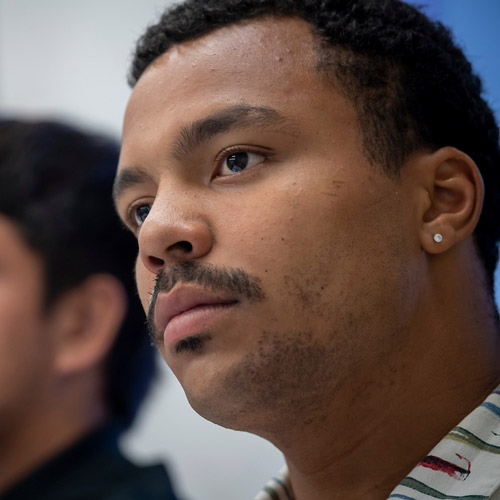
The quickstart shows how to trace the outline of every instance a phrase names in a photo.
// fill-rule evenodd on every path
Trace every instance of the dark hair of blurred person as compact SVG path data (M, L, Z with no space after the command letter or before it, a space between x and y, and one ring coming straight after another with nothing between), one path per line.
M0 484L1 498L74 499L175 499L164 466L136 467L122 456L117 445L119 434L130 426L146 394L155 371L154 354L145 331L143 313L136 296L132 272L136 251L136 242L121 226L116 216L110 194L119 154L119 145L105 137L85 133L63 124L47 121L34 122L4 119L0 123Z

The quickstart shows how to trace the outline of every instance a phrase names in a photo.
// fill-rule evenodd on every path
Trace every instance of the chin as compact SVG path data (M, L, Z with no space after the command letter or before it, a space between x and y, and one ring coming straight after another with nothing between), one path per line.
M297 331L284 333L265 331L259 337L254 351L244 353L215 345L215 341L198 343L200 339L186 343L180 353L172 358L174 370L194 410L206 419L223 427L251 432L267 438L276 432L277 428L286 424L292 427L309 425L311 421L321 417L321 402L335 392L339 379L338 374L339 364L333 361L338 359L335 351L315 340L310 332Z
M194 411L207 420L222 427L238 431L244 431L257 433L255 418L251 413L239 407L237 403L232 399L217 399L207 394L190 394L186 393L189 402Z
M235 430L247 430L253 421L251 408L255 405L245 396L243 388L235 387L239 377L234 377L235 367L224 367L224 363L219 363L213 359L207 359L210 355L203 356L203 348L195 341L182 346L181 356L191 356L190 366L184 366L181 372L176 373L191 407L202 417L218 425Z

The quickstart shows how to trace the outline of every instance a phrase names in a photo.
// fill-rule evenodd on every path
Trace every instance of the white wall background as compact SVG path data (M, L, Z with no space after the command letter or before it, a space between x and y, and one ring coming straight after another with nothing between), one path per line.
M63 118L119 137L122 117L130 91L125 77L133 44L148 23L154 22L169 0L0 0L0 112L21 115ZM181 388L162 361L161 373L135 427L124 441L124 448L138 460L158 459L167 462L174 481L185 500L250 500L265 482L282 464L282 457L271 445L256 437L223 429L207 422L193 412L187 403ZM455 25L464 33L461 42L473 44L478 36L468 38L462 27L474 28L490 38L469 55L480 56L481 51L495 46L499 30L483 29L488 21L498 21L498 0L484 0L480 3L461 0L459 9L474 9L475 17L462 12L463 23ZM427 0L446 20L446 11L459 6L459 1ZM498 113L500 98L497 78L489 77L487 84L494 107ZM500 288L500 274L497 274L497 288ZM489 65L499 65L497 59ZM486 67L484 60L475 56Z
M58 117L120 137L122 116L130 93L126 80L129 57L135 42L146 26L155 20L169 1L159 0L0 0L0 112L20 115ZM162 360L160 376L142 410L138 421L123 443L127 452L138 461L160 460L167 463L173 480L180 495L186 500L247 500L252 498L263 485L283 464L282 455L268 443L257 437L220 428L199 417L189 406L177 381Z

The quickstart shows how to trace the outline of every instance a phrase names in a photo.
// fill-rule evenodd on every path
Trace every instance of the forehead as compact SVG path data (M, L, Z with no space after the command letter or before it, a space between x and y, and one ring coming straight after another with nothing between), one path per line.
M138 131L141 135L154 124L154 130L147 130L152 133L163 131L170 125L169 117L196 118L230 105L245 104L278 108L287 107L287 115L300 117L299 108L306 104L320 115L324 106L323 97L336 100L331 84L315 69L318 58L316 50L318 40L312 33L310 25L301 19L267 17L260 19L247 21L225 27L190 41L174 46L151 64L140 78L133 91L126 111L123 135L125 140Z

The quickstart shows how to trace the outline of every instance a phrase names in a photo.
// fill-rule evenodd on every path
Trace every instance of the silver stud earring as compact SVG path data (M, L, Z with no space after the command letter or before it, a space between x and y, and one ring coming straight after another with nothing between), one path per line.
M443 240L443 236L439 233L437 233L433 235L433 238L434 242L439 243Z

